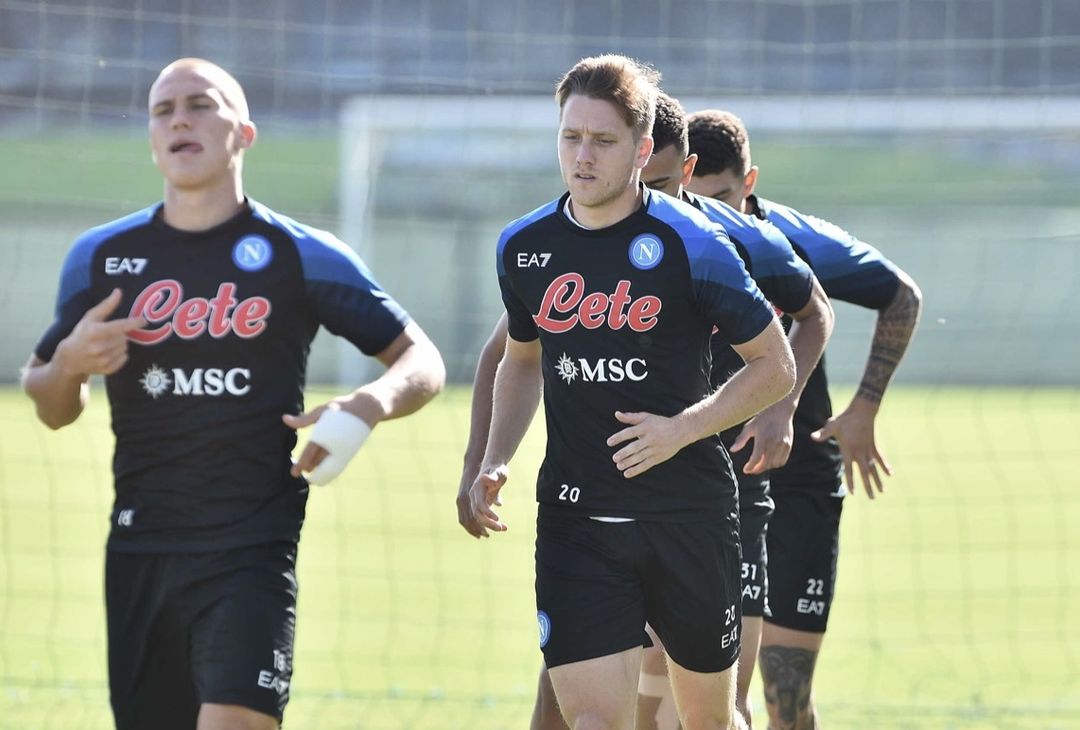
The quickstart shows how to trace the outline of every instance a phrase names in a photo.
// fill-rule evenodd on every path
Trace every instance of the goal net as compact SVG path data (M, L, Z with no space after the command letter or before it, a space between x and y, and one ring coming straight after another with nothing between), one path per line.
M293 2L286 0L0 0L0 335L0 728L110 728L102 594L103 547L112 497L108 411L101 382L80 421L55 434L41 426L17 386L18 372L50 320L61 258L79 232L159 200L162 186L146 147L146 93L159 68L179 56L202 56L224 65L244 84L261 139L245 161L248 193L278 211L335 233L352 246L439 345L453 380L448 392L415 416L380 426L341 479L312 493L300 552L296 666L288 728L501 728L527 725L540 662L532 594L533 478L543 452L543 424L532 429L515 461L504 514L512 530L487 541L474 542L457 526L454 500L468 424L469 385L479 349L501 311L494 269L494 245L504 224L562 193L555 153L554 81L578 58L608 51L650 61L689 111L720 107L739 113L750 130L761 195L832 221L881 249L917 281L925 296L922 324L882 408L877 437L897 472L884 496L871 504L859 493L845 505L836 602L816 672L815 696L824 724L839 728L1066 728L1080 716L1080 562L1078 474L1080 467L1080 325L1070 310L1080 283L1080 79L1080 6L1070 0L393 0ZM845 405L865 363L875 315L840 303L828 360L836 407ZM374 376L378 369L330 336L318 335L309 371L311 405Z

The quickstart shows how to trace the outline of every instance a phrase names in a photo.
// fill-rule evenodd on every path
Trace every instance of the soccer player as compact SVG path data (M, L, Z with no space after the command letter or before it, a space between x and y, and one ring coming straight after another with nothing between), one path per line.
M696 194L721 200L738 209L776 225L813 269L829 297L878 311L868 362L856 394L844 411L833 417L823 360L811 375L794 416L794 441L788 464L771 472L770 482L775 508L767 533L769 614L764 621L760 662L771 727L804 730L820 727L812 695L812 676L825 633L835 587L840 515L845 491L854 493L856 467L869 498L884 490L883 476L892 473L875 440L875 421L883 395L915 331L921 307L921 294L913 279L874 248L829 223L754 195L759 169L751 163L748 132L739 118L724 111L708 110L689 115L689 148L699 158L688 188Z
M163 68L149 93L149 137L152 156L164 179L164 202L88 231L75 242L63 266L55 316L24 369L23 384L43 422L55 430L76 421L88 402L90 375L104 375L116 444L113 467L116 493L106 557L106 596L111 704L119 730L266 729L278 727L289 696L297 590L294 561L310 482L325 483L338 474L375 424L416 411L442 388L446 374L437 349L397 303L380 288L357 255L330 234L297 223L244 196L242 178L244 153L257 139L242 88L230 74L206 60L186 58ZM388 367L377 380L305 412L303 402L305 367L311 341L321 324ZM314 425L311 438L295 464L290 459L298 428Z
M724 203L687 192L682 187L691 181L698 157L689 153L687 115L679 102L662 93L658 96L653 155L641 174L645 185L684 199L724 227L756 283L778 311L788 315L790 344L796 361L796 383L791 393L742 425L732 427L720 435L731 455L739 490L742 596L741 652L736 682L736 707L749 727L751 720L749 690L762 631L762 617L768 613L765 540L766 526L774 506L769 495L769 471L786 463L792 443L793 415L807 382L819 360L832 329L833 315L827 296L809 267L801 260L785 237L769 222L738 212ZM658 641L644 652L638 712L638 728L674 727L675 721L662 644ZM742 360L722 338L714 335L711 343L713 355L712 384L718 389L742 367Z
M682 189L691 177L697 157L688 154L686 113L679 102L661 91L657 96L653 134L654 150L640 177L646 186L687 201L724 227L752 277L772 304L794 317L789 337L797 368L796 385L789 395L742 426L735 426L720 435L731 454L739 489L742 593L741 651L735 705L749 725L748 690L761 633L761 618L766 608L764 530L772 505L767 492L767 470L783 464L791 447L792 413L808 377L821 356L834 319L828 300L812 272L778 230L767 222L737 212L722 202L691 195ZM459 496L460 501L478 470L489 427L491 386L506 337L504 316L481 353L474 389L473 416ZM655 645L644 650L637 727L672 726L677 723L662 647L650 630ZM532 729L564 728L546 675L542 670ZM711 339L713 358L712 383L718 389L742 364L742 360L720 336ZM745 445L753 438L753 452Z
M508 475L508 464L544 394L548 442L537 485L536 591L542 650L563 717L572 728L631 728L646 620L664 641L672 661L671 679L684 728L743 726L733 707L733 665L738 657L739 581L736 494L730 467L717 433L746 419L787 394L794 383L794 361L781 327L722 230L691 206L641 186L639 173L651 154L656 74L621 56L604 56L580 61L562 79L556 93L560 108L559 162L569 193L510 224L499 239L497 264L510 333L495 381L492 425L481 471L470 491L470 509L482 535L507 529L493 509ZM711 392L709 341L714 325L747 363L720 391Z

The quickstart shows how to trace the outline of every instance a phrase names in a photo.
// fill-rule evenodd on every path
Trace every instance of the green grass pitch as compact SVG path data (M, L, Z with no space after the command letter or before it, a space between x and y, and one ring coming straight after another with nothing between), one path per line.
M897 472L884 496L870 503L862 492L846 501L837 599L818 671L817 700L829 728L1069 728L1080 722L1080 535L1079 449L1080 390L903 388L888 395L878 435ZM459 529L453 502L467 426L468 390L454 388L417 416L380 426L345 475L330 487L313 489L299 557L300 595L293 697L285 719L288 728L526 728L539 656L532 598L533 482L543 443L539 419L514 462L504 510L511 531L479 543ZM77 424L54 434L35 422L30 403L13 387L0 391L0 728L109 728L102 599L102 552L111 497L109 462L112 446L103 391L98 385L89 410Z

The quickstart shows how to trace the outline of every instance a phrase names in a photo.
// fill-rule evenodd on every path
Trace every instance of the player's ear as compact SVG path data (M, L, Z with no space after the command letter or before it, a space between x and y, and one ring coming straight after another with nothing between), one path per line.
M240 149L247 149L253 146L257 137L257 129L254 123L249 120L240 123L240 133L238 139Z
M640 140L635 161L635 167L642 170L648 162L653 152L654 146L654 141L651 136L645 135Z
M744 189L743 196L746 198L753 194L758 178L758 167L753 165L744 177Z
M690 154L683 163L682 170L682 176L680 184L684 186L688 185L691 181L698 157L698 154Z

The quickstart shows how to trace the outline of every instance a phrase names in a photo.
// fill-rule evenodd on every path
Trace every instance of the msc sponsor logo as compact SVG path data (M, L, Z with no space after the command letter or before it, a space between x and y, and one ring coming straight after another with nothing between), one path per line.
M168 373L154 364L142 376L139 381L146 393L156 400L160 396L167 392L172 383Z
M174 368L168 372L153 364L144 374L139 381L146 393L155 399L168 392L177 396L209 396L214 397L223 395L242 396L248 394L251 389L251 377L250 370L246 368L221 369L217 368L196 368L189 371L179 368Z
M656 267L663 260L664 246L657 236L649 234L643 234L634 238L629 245L628 252L630 263L640 270L649 270Z
M109 257L105 259L105 274L112 276L127 274L137 275L142 273L148 263L148 259L143 258L113 257Z
M624 360L617 358L598 358L591 362L586 358L573 359L564 352L555 365L555 370L562 380L569 384L580 378L584 382L599 382L597 383L632 381L637 382L646 379L648 375L647 362L641 358L632 358Z
M613 293L609 294L599 292L585 293L585 280L581 274L571 272L559 276L549 284L543 296L538 313L533 318L539 328L556 334L568 332L578 325L591 330L606 325L616 331L625 326L636 332L650 331L657 323L662 304L659 297L648 295L635 299L630 296L631 281L623 279L618 282Z
M147 325L142 329L129 332L128 338L141 344L154 345L164 341L174 334L182 339L196 339L205 333L214 338L221 338L231 333L245 339L257 337L266 329L272 303L265 297L257 296L239 301L236 297L237 285L231 282L222 282L214 298L193 297L185 299L182 285L176 280L168 279L151 283L135 298L129 316L145 318Z
M265 268L271 261L273 257L273 249L268 240L262 236L256 235L249 235L237 241L232 250L232 258L237 267L248 272L254 272Z

